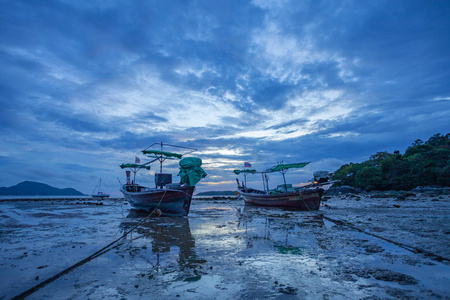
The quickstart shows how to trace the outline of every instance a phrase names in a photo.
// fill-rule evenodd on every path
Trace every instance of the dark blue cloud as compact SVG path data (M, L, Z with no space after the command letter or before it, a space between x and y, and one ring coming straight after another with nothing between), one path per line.
M226 182L234 181L227 171L248 160L260 168L269 167L278 161L312 161L321 167L335 167L339 163L357 162L378 151L403 150L418 137L424 140L435 133L448 131L450 88L450 4L446 1L296 1L277 3L253 1L195 1L71 2L54 0L41 2L29 1L2 2L0 12L0 130L0 167L7 170L14 164L21 165L2 185L13 185L22 179L35 180L41 176L51 178L55 186L86 186L80 179L104 178L105 186L114 187L119 172L115 167L155 141L203 149L211 173ZM217 189L234 188L234 183L229 183ZM224 162L220 167L213 167L213 161ZM200 189L212 188L200 184Z

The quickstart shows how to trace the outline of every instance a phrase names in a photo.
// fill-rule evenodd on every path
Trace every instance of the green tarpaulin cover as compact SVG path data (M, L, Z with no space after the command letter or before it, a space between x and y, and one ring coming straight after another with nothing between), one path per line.
M134 164L128 163L126 164L122 164L121 163L120 168L124 169L125 168L137 168L150 170L152 168L149 166L147 166L139 164Z
M233 170L234 173L238 175L242 173L248 173L255 174L257 171L253 169L246 169L244 170Z
M202 162L201 158L191 157L187 157L180 160L179 164L180 166L180 170L179 174L181 182L186 184L190 186L194 186L203 178L207 176L207 173L201 168Z
M181 159L182 157L182 155L180 154L169 152L154 150L142 150L142 153L146 154L150 154L161 155L168 157L177 157L175 158Z
M303 162L303 163L285 164L278 164L278 165L267 170L267 172L273 172L290 169L291 168L302 168L309 164L311 162Z

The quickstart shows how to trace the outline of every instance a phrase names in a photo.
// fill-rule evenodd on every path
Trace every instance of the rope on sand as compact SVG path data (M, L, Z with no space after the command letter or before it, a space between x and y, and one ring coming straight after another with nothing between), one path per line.
M396 245L409 251L413 253L420 253L430 257L438 261L449 261L450 263L450 259L431 252L415 247L389 239L373 233L368 232L349 223L345 221L333 219L322 214L321 214L323 218L338 225L342 226L346 226L357 231L383 240Z
M12 298L14 300L19 299L23 299L27 297L64 275L92 260L106 253L111 250L116 248L120 246L121 244L111 247L129 234L133 231L143 223L151 216L155 213L162 201L167 191L165 191L158 204L155 209L130 230L125 233L120 237L106 246L86 258L67 268L59 273L44 281L40 283L20 294Z
M353 225L347 222L340 220L336 220L326 216L324 214L311 210L307 205L303 198L302 199L305 205L309 211L321 216L325 219L338 225L343 225L351 228L365 234L375 237L396 245L413 253L420 253L430 257L440 262L442 261L446 261L450 262L450 259L428 251L415 247L407 245L403 243L397 242L387 238L378 235L373 233L368 232Z

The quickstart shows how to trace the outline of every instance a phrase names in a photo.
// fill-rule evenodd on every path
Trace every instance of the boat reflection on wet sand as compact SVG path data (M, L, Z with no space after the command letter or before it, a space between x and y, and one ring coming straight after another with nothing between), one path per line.
M238 227L245 229L245 238L247 241L247 248L252 248L257 240L263 240L265 244L270 244L277 253L284 254L290 254L299 255L303 254L305 247L305 242L307 239L305 234L299 235L305 228L311 229L312 228L320 228L325 226L323 215L321 214L306 215L297 222L292 222L292 213L287 209L283 209L272 207L266 207L244 206L243 210L238 210L239 218L239 222ZM315 240L312 237L310 241Z
M190 281L195 281L201 279L201 265L207 261L200 259L195 252L195 240L191 233L190 226L188 218L154 217L147 219L135 229L134 233L130 235L129 239L131 243L135 243L139 238L145 244L141 248L147 249L148 241L151 240L151 247L152 253L156 254L156 259L153 265L153 269L147 274L140 274L152 278L164 269L167 273L167 269L160 257L166 254L172 255L178 252L178 258L175 260L178 264L178 271L170 265L171 273L177 273L177 280ZM149 215L149 211L132 209L127 216L127 221L122 222L121 226L125 232L133 228Z

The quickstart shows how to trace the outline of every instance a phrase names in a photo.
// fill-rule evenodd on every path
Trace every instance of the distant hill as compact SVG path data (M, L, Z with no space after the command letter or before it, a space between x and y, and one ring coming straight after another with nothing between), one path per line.
M235 195L237 191L210 191L206 192L198 193L197 196L208 196L227 195Z
M29 181L24 181L14 186L8 187L0 187L0 195L13 195L36 196L83 196L84 194L72 188L67 188L61 189L49 186L49 185L41 183Z
M340 181L334 185L343 186L350 186L368 191L379 190L377 191L396 190L410 190L420 186L433 186L450 187L450 133L444 135L437 133L431 137L425 142L419 139L413 142L413 144L407 148L403 155L398 150L393 153L383 152L379 152L371 156L368 160L361 163L352 163L343 165L338 170L334 172L332 179Z

